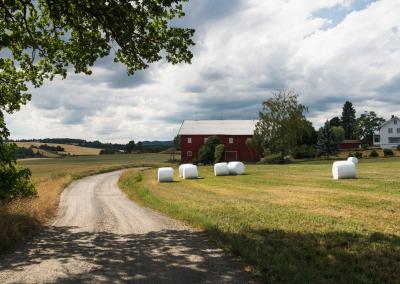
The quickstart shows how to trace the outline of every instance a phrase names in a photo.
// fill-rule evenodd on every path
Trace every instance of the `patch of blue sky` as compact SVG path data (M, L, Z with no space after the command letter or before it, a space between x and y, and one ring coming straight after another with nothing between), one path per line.
M328 23L324 27L324 29L330 29L335 27L345 19L347 15L355 11L359 11L363 10L368 7L372 3L378 0L353 0L350 6L341 5L337 5L333 7L321 9L313 13L312 17L320 18L328 20Z

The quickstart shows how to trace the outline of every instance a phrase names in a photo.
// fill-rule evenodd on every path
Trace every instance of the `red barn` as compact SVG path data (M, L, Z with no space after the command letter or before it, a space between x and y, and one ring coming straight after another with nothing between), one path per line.
M209 136L218 136L221 142L225 146L224 161L230 161L257 162L261 157L259 152L249 148L246 144L246 140L252 137L254 132L256 121L254 120L184 120L178 133L181 139L181 162L190 162L197 158L199 151L201 147Z

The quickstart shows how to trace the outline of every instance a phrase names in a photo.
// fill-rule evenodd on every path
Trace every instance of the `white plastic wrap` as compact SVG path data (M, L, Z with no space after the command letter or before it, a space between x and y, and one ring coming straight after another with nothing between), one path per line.
M162 168L159 168L158 171L158 182L171 182L173 181L174 169L171 167L166 167Z
M350 157L346 160L348 161L354 163L352 164L357 164L358 163L358 159L355 157Z
M188 165L193 165L191 164L183 164L179 166L179 177L183 177L183 168Z
M337 180L340 179L352 179L356 178L356 168L354 163L353 162L345 161L338 161L333 163L332 170L333 179Z
M198 171L197 166L193 165L185 165L187 166L183 167L183 172L182 177L185 179L197 179L198 177Z
M228 165L229 173L232 175L240 175L244 174L245 169L245 165L241 162L234 161L236 162L229 162Z
M214 166L214 172L215 176L222 176L229 175L229 171L228 164L224 162L222 163L216 163Z

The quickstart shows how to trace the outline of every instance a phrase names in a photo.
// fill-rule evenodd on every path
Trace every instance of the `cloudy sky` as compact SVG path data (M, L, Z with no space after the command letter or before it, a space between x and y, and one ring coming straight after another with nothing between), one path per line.
M386 119L392 114L400 115L400 0L273 0L191 0L185 5L186 17L176 22L196 29L193 63L172 66L164 62L158 63L132 77L127 76L124 66L114 64L111 57L100 60L93 70L93 75L89 76L71 74L64 80L56 80L39 89L32 90L33 100L19 112L6 118L14 139L27 138L65 137L112 142L126 142L130 140L171 140L176 134L183 119L256 119L261 102L271 96L271 91L281 88L293 88L300 94L300 100L309 107L308 117L317 128L327 119L339 114L344 101L349 100L353 102L358 113L368 110L374 110Z

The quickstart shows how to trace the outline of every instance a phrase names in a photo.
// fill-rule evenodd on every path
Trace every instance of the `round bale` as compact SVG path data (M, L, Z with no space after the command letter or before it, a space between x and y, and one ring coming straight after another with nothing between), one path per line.
M158 169L158 182L171 182L173 181L174 169L171 167L163 167Z
M183 177L183 168L188 165L193 165L191 164L181 164L179 167L179 177Z
M185 165L187 166L183 167L183 172L182 177L185 179L197 179L198 177L198 171L197 166L193 165Z
M228 164L224 162L220 163L216 163L214 166L214 172L215 176L224 176L229 175L229 171Z
M356 178L356 168L354 163L353 162L345 161L338 161L333 163L332 170L333 179L337 180L340 179L352 179Z
M245 169L245 165L241 162L234 161L236 162L229 162L228 165L229 173L232 175L240 175L244 174Z
M354 163L352 164L357 164L358 163L358 159L355 157L350 157L346 160L348 161Z

